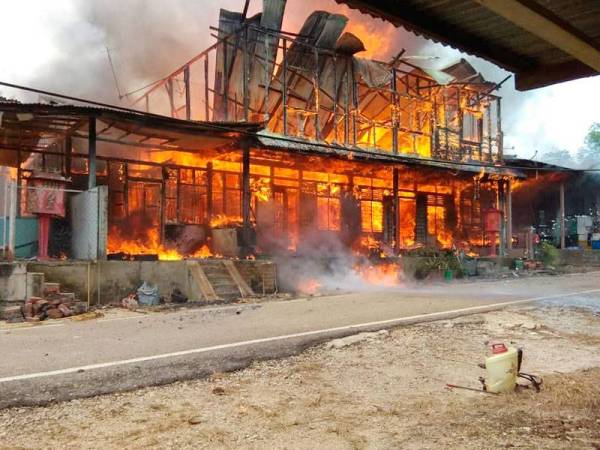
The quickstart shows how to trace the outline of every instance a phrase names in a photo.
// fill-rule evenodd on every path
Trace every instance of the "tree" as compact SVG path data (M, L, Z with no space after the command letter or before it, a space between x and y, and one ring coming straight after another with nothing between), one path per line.
M544 162L550 164L572 168L574 168L577 164L577 163L570 152L564 149L555 149L547 152L542 155L540 159Z
M600 165L600 123L596 122L590 128L584 140L584 144L578 153L578 158L581 165L585 168L594 165Z

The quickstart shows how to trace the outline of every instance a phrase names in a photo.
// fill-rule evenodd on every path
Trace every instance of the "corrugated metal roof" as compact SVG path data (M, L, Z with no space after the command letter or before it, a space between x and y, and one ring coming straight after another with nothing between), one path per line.
M498 15L475 0L379 0L375 1L359 0L335 0L378 18L382 18L417 34L445 45L450 45L464 52L484 58L508 70L517 74L517 83L521 74L529 76L537 75L537 79L528 88L551 84L553 75L556 82L597 74L593 69L578 61L564 51ZM520 2L536 8L543 8L566 24L568 28L596 48L600 50L600 0L530 0ZM554 70L555 74L549 74L548 70Z

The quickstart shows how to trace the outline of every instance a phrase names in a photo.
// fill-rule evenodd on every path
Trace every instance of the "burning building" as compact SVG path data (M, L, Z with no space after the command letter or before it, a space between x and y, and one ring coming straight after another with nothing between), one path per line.
M523 174L503 165L501 100L494 92L498 85L485 80L465 59L440 71L417 66L401 52L388 62L360 57L365 47L359 36L344 31L349 20L342 15L315 10L296 34L281 30L285 0L263 0L263 12L252 17L222 9L214 34L217 42L142 93L131 107L1 103L0 163L17 168L21 213L27 214L27 188L38 172L62 174L72 200L66 218L53 221L51 253L77 259L128 258L180 259L185 258L329 254L345 250L369 256L395 256L419 247L438 249L461 248L467 252L488 253L490 246L510 247L510 180Z

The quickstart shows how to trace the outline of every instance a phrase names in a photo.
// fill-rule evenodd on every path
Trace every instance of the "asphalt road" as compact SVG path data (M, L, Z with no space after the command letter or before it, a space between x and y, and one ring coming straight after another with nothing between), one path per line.
M370 331L423 321L436 320L495 309L514 304L538 301L569 302L578 299L600 303L600 277L598 272L558 277L548 277L495 282L484 282L365 292L313 298L193 309L143 314L128 312L88 321L47 321L40 325L0 329L0 407L39 404L200 377L244 367L256 360L288 356L322 341L363 331Z

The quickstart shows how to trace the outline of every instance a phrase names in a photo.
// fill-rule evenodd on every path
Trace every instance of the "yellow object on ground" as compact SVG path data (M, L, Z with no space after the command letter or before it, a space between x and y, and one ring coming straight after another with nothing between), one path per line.
M497 344L492 347L494 354L486 359L485 364L486 373L485 380L485 387L488 392L501 393L514 391L516 384L518 372L518 349L511 347L506 347L502 344Z

